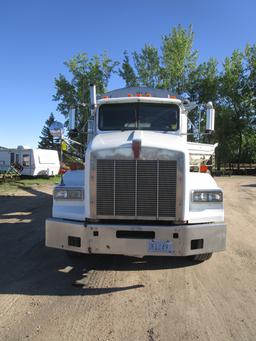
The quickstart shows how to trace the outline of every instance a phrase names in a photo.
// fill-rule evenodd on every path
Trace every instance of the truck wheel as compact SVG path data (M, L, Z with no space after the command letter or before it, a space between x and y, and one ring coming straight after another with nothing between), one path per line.
M192 259L197 262L202 262L207 260L211 258L212 257L212 253L207 253L203 254L200 254L192 256Z

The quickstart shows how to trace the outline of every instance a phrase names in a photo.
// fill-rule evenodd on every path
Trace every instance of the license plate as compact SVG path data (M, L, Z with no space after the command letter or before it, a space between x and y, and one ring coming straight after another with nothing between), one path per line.
M172 253L173 251L173 249L172 242L167 240L168 241L156 240L152 240L148 242L148 251L151 252L169 253Z

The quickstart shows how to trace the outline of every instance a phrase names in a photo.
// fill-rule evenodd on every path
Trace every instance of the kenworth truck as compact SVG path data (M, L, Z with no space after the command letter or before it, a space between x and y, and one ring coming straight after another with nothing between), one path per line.
M151 255L166 256L192 256L197 262L206 260L215 252L225 250L226 238L226 227L224 220L223 193L207 169L206 163L214 152L216 145L205 144L187 141L188 114L191 107L189 101L169 95L169 91L142 87L118 89L97 97L95 86L91 86L91 116L88 122L88 142L85 155L85 171L68 172L64 177L62 183L54 188L53 199L53 217L46 220L46 246L74 252L94 254L116 254L142 257ZM214 129L214 111L211 101L206 106L206 128L208 133Z

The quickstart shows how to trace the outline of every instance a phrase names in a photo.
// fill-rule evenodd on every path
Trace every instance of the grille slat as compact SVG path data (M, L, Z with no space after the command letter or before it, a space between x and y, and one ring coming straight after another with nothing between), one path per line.
M150 161L139 160L137 163L137 216L151 216L153 217L157 215L157 163L154 161Z
M176 188L177 166L176 161L170 160L97 160L97 186L96 190L97 200L96 213L98 216L137 217L148 217L153 219L157 219L165 217L174 219L176 215Z
M116 202L116 212L115 210L116 215L122 215L135 216L135 180L136 166L133 160L116 160L116 194L115 198Z

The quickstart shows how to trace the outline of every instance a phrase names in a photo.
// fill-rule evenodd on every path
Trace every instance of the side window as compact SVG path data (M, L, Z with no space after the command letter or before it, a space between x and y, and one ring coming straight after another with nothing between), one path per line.
M11 153L10 154L10 163L13 164L14 164L14 158L15 154L13 152Z
M29 167L30 165L30 155L28 154L23 154L22 165L24 167Z
M16 164L19 164L20 161L19 154L16 154Z

